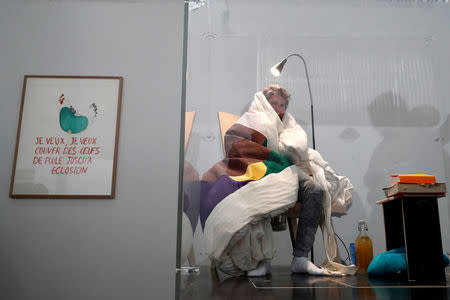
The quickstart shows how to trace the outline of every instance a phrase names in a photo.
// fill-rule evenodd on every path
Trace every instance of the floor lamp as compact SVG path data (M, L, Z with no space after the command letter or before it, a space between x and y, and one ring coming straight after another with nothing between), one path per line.
M307 82L310 100L311 119L312 135L313 149L316 149L315 144L315 134L314 121L313 104L313 100L310 83L308 70L306 62L304 58L300 55L296 53L289 55L280 62L272 67L271 70L272 75L279 77L288 59L289 58L293 56L300 58L304 65ZM311 253L311 261L314 262L314 249L312 246Z

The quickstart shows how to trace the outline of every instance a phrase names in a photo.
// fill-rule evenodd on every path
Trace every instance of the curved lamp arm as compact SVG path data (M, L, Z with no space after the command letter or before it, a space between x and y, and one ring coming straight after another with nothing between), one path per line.
M300 58L303 63L305 71L307 82L310 99L311 116L312 136L313 145L313 149L315 149L315 133L314 122L313 103L313 99L312 95L310 82L308 69L307 66L305 59L300 55L296 53L294 53L289 55L284 59L280 62L271 68L271 71L273 75L277 77L281 75L283 68L287 61L287 59L293 56Z

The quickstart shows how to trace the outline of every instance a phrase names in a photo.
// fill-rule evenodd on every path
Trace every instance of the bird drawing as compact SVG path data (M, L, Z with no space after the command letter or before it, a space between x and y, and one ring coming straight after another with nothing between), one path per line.
M88 126L92 124L94 119L98 116L98 109L96 103L91 103L87 109L83 111L79 110L84 114L79 113L65 96L62 93L58 100L58 101L62 107L61 108L59 114L59 121L61 129L69 134L75 134L80 133L87 129Z

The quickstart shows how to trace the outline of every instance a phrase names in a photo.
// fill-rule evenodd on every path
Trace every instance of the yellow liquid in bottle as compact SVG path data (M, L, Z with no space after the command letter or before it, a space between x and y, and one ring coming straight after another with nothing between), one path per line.
M369 265L373 258L373 250L372 243L371 239L367 236L360 236L356 239L355 244L356 259L357 271L359 273L366 273Z

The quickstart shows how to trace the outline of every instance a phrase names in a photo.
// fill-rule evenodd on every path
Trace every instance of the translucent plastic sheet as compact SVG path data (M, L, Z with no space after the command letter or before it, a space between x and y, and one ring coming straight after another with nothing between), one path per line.
M292 95L288 110L305 130L311 147L311 115L306 76L300 60L289 59L281 77L275 78L269 72L270 67L291 53L301 54L308 65L314 106L316 148L337 173L347 176L354 186L352 205L345 216L333 219L335 230L347 246L357 238L357 222L362 218L368 223L375 254L385 251L384 229L382 208L374 203L384 197L382 188L388 186L390 173L422 173L435 175L439 182L449 183L450 170L449 139L450 85L445 81L449 76L450 65L447 55L450 44L450 6L444 3L399 3L392 1L347 1L337 4L327 1L286 1L274 11L273 3L241 1L209 1L203 6L189 13L188 74L186 111L195 113L185 157L185 224L183 232L184 247L182 260L185 265L210 265L210 255L205 244L200 214L201 200L201 179L212 166L223 159L224 154L218 112L240 116L247 111L255 93L272 83L283 85ZM275 255L272 264L288 265L293 256L288 231L274 233ZM450 230L449 219L450 212L447 197L438 200L444 252L450 252L450 239L445 233ZM318 233L315 245L315 260L319 264L326 258L321 237ZM341 256L346 259L346 249L339 244Z

